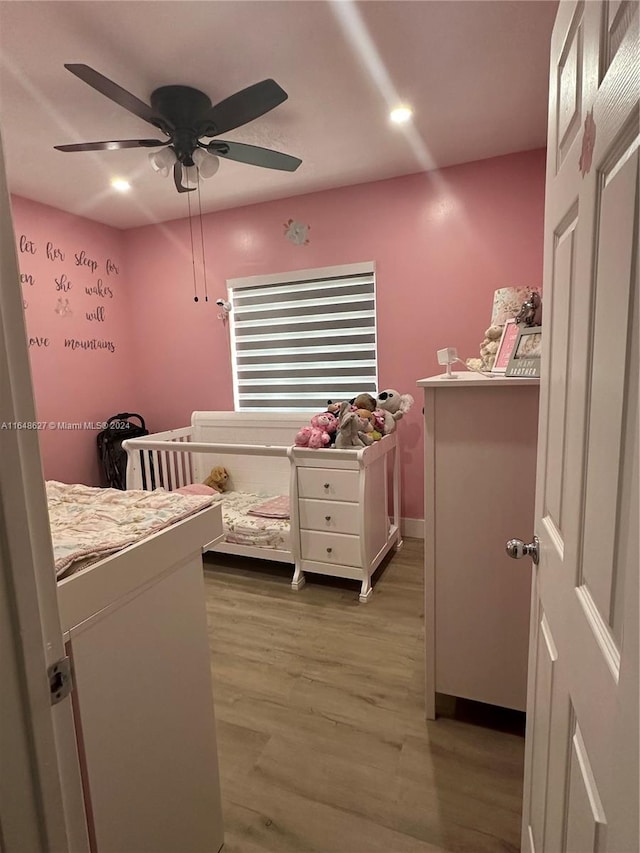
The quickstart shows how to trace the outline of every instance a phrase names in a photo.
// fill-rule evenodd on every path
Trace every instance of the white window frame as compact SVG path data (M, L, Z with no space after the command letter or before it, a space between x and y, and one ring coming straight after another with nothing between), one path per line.
M245 288L253 288L272 285L283 285L298 282L372 274L373 278L373 290L374 312L373 324L375 360L375 371L373 380L377 388L378 376L378 349L376 265L374 261L289 271L283 273L228 279L226 283L228 300L233 304L233 292ZM229 324L234 404L234 411L247 411L247 407L240 408L237 354L237 342L232 310ZM288 411L316 411L318 407L310 406L308 407L295 407ZM261 407L260 411L268 412L288 410L282 407Z

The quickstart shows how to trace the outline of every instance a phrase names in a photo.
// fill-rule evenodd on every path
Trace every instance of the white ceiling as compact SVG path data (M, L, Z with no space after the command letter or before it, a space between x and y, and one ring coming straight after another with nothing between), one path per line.
M296 173L284 173L223 160L216 176L201 185L203 212L411 173L545 146L549 41L557 4L554 0L481 2L380 0L329 2L296 0L140 2L96 0L71 2L0 1L0 119L10 187L14 193L121 228L187 216L186 196L177 194L172 181L152 172L144 149L82 153L57 152L54 144L158 136L155 128L122 109L67 71L63 63L86 63L147 102L152 90L164 84L186 84L205 91L214 103L259 80L272 76L289 94L289 99L270 113L224 137L285 151L304 160ZM388 109L399 100L409 102L416 112L412 124L401 128L388 122ZM128 178L134 189L124 197L108 185L114 175Z

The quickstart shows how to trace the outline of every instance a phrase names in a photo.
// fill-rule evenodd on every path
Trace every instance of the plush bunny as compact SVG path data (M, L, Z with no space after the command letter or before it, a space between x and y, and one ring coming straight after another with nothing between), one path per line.
M384 412L385 426L385 434L392 433L396 428L396 422L403 417L403 415L409 411L414 402L414 398L409 394L401 394L397 391L393 389L387 389L379 394L377 400L378 408Z
M341 405L338 421L338 430L335 445L336 449L357 448L368 446L374 442L365 431L369 428L368 421L360 417L355 411L351 411L350 403L344 401Z

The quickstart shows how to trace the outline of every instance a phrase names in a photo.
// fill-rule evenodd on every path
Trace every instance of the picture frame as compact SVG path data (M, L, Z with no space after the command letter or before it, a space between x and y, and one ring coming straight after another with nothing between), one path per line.
M491 372L495 374L505 374L518 337L519 329L514 317L506 320L502 333Z
M505 373L506 377L533 378L539 378L542 349L542 327L537 325L532 327L521 327Z

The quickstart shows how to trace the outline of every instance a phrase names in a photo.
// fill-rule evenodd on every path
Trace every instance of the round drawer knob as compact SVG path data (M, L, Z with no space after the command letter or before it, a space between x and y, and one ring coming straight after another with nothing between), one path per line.
M327 549L326 549L328 554L332 553L332 549L331 547L327 547Z
M328 523L331 520L331 516L330 515L326 515L328 516L325 516L325 519Z
M330 483L325 483L324 486L325 489L329 489L330 487Z

